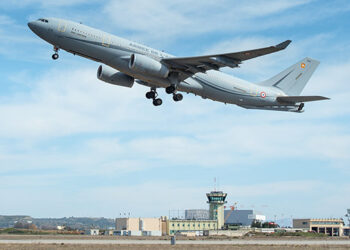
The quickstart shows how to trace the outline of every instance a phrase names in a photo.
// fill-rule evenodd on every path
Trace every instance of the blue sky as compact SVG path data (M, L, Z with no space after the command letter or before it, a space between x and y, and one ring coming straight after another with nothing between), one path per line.
M312 217L341 217L350 205L350 172L349 168L350 152L350 87L350 36L348 29L350 18L350 4L348 0L325 1L310 0L290 1L228 1L189 1L181 0L174 2L157 0L99 1L67 0L60 1L39 0L13 0L0 3L0 107L0 214L26 214L39 217L82 216L118 217L121 212L130 212L132 216L154 216L167 215L169 209L207 208L205 193L213 189L216 176L218 188L228 193L228 205L237 202L240 209L255 208L271 218ZM179 56L188 56L216 52L230 52L273 45L288 39L294 40L285 51L248 61L237 69L224 69L228 73L255 82L264 80L307 56L320 60L320 66L304 90L303 95L322 95L330 97L331 101L308 103L303 114L247 110L187 95L181 103L175 103L160 89L164 104L156 108L143 96L147 90L143 85L127 89L106 84L96 79L97 63L61 51L60 60L51 60L52 47L34 35L27 27L27 21L41 17L58 17L77 21Z

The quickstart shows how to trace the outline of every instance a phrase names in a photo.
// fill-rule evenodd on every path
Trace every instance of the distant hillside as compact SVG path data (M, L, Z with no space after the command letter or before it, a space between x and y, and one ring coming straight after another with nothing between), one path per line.
M6 216L0 215L0 228L8 228L13 227L15 223L19 221L23 222L32 221L33 219L32 217L25 215L18 215Z
M78 229L82 230L90 228L95 228L106 229L111 227L115 227L115 219L104 218L76 217L52 218L33 218L29 216L0 216L0 228L6 228L13 227L15 223L19 221L24 222L32 221L38 228L55 228L58 226L64 226L69 227L73 229Z

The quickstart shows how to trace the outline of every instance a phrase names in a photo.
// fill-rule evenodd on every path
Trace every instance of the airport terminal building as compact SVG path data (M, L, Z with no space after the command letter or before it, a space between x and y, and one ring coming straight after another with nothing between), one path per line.
M318 233L322 233L326 234L330 236L342 236L344 232L343 233L344 225L344 221L341 219L293 219L293 228L307 229L309 231L313 231Z

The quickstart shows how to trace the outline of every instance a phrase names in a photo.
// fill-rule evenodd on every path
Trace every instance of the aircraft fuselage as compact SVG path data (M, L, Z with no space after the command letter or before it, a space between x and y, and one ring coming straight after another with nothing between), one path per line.
M45 21L35 21L28 24L31 29L40 37L57 48L62 49L71 53L88 58L107 65L117 70L142 81L138 82L145 85L150 82L150 87L168 87L171 83L169 78L154 77L146 74L140 74L130 69L129 64L130 57L133 53L144 55L159 61L164 58L170 58L174 56L158 50L139 44L82 24L66 20L50 18ZM190 93L206 98L225 103L234 104L248 108L250 107L266 109L275 109L283 111L297 111L297 105L281 105L276 99L277 96L287 96L283 91L274 87L257 85L216 70L209 70L204 73L199 72L180 82L177 87L178 91Z

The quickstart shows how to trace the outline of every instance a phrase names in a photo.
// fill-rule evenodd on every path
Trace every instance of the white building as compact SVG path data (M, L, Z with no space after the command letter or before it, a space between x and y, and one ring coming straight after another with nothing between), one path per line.
M99 235L99 229L89 229L85 231L85 235Z

